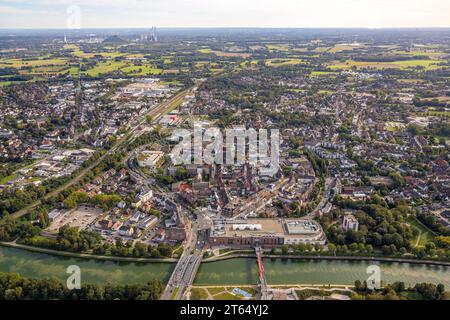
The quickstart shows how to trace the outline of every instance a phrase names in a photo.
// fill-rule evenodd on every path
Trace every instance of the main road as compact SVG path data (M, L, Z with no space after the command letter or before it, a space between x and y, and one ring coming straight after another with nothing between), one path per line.
M180 300L185 294L187 289L192 283L201 261L203 253L201 249L197 250L196 244L197 240L197 230L194 223L191 229L189 229L187 238L183 250L183 252L175 267L163 293L160 298L162 300Z
M183 252L169 280L163 293L160 298L162 300L180 300L185 299L190 287L194 280L202 259L203 257L203 250L206 240L206 230L208 227L210 222L202 212L197 213L197 219L191 223L185 243Z
M317 206L311 212L301 218L311 220L318 216L320 210L324 208L329 201L331 197L331 186L336 179L334 178L327 177L325 181L325 189L323 192L321 200Z

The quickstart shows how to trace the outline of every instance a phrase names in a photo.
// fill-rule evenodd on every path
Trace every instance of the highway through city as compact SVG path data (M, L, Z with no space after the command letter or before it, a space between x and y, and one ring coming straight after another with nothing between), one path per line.
M196 273L201 262L202 256L203 254L201 249L197 250L196 244L197 240L197 231L194 224L189 233L185 243L183 252L166 286L165 290L161 296L160 300L180 300L186 293L187 288L191 285L194 280Z
M203 249L206 242L206 231L212 221L205 216L203 212L198 212L197 217L194 221L190 222L190 228L188 228L187 238L185 241L183 252L166 286L165 290L161 296L160 300L181 300L185 299L189 288L194 281L204 253Z
M178 300L185 299L189 288L192 284L201 262L203 255L203 249L206 239L206 235L205 230L209 227L211 220L202 212L198 212L194 221L188 209L183 205L178 204L179 210L180 218L186 221L187 237L183 245L183 251L160 299L163 300ZM130 152L125 161L129 174L137 181L145 185L156 192L160 192L158 186L144 173L138 167L135 162L136 158L140 151L145 150L145 145ZM177 198L172 194L165 191L164 196L177 204Z

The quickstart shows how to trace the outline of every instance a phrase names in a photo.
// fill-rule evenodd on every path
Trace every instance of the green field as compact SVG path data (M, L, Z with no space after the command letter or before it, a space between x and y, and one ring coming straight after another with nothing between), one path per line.
M208 287L207 289L212 296L214 296L215 295L223 292L227 290L226 289L225 287Z
M11 175L5 177L1 179L0 180L0 184L5 184L12 179L16 178L18 176L15 174Z
M450 111L427 111L422 114L426 116L431 116L445 118L450 118Z
M214 300L241 300L241 298L228 292L224 292L220 294L214 296Z
M402 60L390 62L369 62L361 61L347 60L344 62L334 62L327 66L331 69L351 69L352 67L361 68L386 69L406 69L420 67L424 68L426 70L434 70L442 67L437 64L447 61L443 60L437 60L425 59L423 60Z
M405 128L405 125L403 123L397 122L386 122L385 125L385 129L386 131L395 132L397 131Z
M239 300L246 299L242 296L231 293L234 287L209 287L195 287L191 289L191 300L205 300L211 297L215 300ZM249 293L254 297L257 293L257 290L253 287L247 286L239 287L239 288Z
M327 52L332 53L336 53L344 51L352 51L356 48L361 47L360 45L354 44L337 44L332 48L327 51Z
M94 67L88 70L87 70L86 74L90 76L95 77L99 76L101 74L105 74L113 72L118 70L127 66L126 62L122 61L118 62L114 61L109 61L107 62L101 62L99 63Z
M117 72L120 72L126 75L142 76L149 75L159 74L163 71L152 66L147 64L141 65L136 65L128 61L108 61L106 62L100 62L94 67L86 71L85 74L93 77L97 77L101 75L106 74Z
M413 239L411 240L411 244L414 246L424 247L426 243L432 239L433 237L432 231L427 228L417 220L414 218L410 218L408 221L412 227L418 230L419 231L419 235Z
M20 75L30 77L29 81L34 81L45 80L51 77L65 75L71 77L78 77L80 74L95 77L116 73L127 76L145 76L161 74L163 70L154 66L163 60L165 64L169 65L174 62L167 57L150 62L146 60L143 53L123 53L114 48L101 47L98 51L88 52L83 51L77 44L66 44L61 48L65 55L70 54L70 57L52 57L48 54L42 55L33 52L29 57L18 58L14 57L0 59L0 68L15 68L19 72L11 72L11 75L5 75L5 81L0 82L0 86L5 86L16 83L25 82L23 81L8 81L8 77ZM89 68L80 72L80 64L83 64Z
M12 68L17 69L19 75L24 76L31 76L32 78L27 81L32 81L45 80L48 76L61 75L65 73L72 68L70 65L70 61L64 58L36 58L34 59L0 59L0 68ZM0 83L0 86L5 86L10 84L23 82L25 81L4 81ZM13 72L10 76L14 76ZM8 75L4 76L8 78Z
M208 48L204 48L197 50L197 51L201 53L206 54L212 53L212 49Z
M441 51L423 51L419 50L407 51L395 50L397 51L393 51L392 53L400 55L415 56L427 56L434 59L438 59L446 55L446 53Z
M285 44L267 44L266 46L269 51L278 51L285 52L289 51L289 45Z
M311 76L327 76L336 77L338 74L338 72L328 71L312 71L311 74Z
M204 288L192 288L190 292L191 292L190 300L206 300L208 297L208 295Z
M130 65L132 66L128 66L121 69L119 70L121 71L128 75L142 76L159 74L163 71L161 69L155 68L149 65L141 65L143 66L137 65Z
M270 67L279 67L283 66L296 65L301 63L303 61L299 59L294 58L296 59L270 59L266 60L265 64Z
M171 299L174 300L179 290L179 287L176 287L173 291L172 296L171 294Z
M295 92L299 93L300 92L304 92L308 90L296 88L288 88L287 91L291 92Z
M31 67L54 66L58 66L65 65L68 61L65 59L60 58L56 58L54 59L32 59L28 60L22 59L0 59L0 68L10 67L13 68Z

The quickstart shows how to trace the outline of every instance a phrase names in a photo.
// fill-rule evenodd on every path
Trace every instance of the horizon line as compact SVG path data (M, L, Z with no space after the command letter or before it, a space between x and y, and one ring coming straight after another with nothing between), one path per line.
M317 26L309 27L296 27L286 26L274 27L252 26L226 26L228 27L220 26L173 26L175 27L161 26L162 27L155 26L159 29L349 29L372 30L376 30L415 29L450 29L450 25L448 26L424 26L412 27L408 26L402 27L365 27L361 26L335 27L321 27ZM91 27L72 28L56 27L0 27L0 30L55 30L78 31L93 29L145 29L154 27L152 26L135 26L125 27L121 26L113 27L104 27L95 26Z

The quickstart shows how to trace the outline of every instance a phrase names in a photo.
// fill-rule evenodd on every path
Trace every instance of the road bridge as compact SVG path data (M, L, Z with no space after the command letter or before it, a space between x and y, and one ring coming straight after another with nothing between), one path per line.
M267 282L265 276L264 269L262 261L262 251L261 247L255 247L255 252L257 257L259 273L259 281L260 293L261 295L260 300L268 300L268 289Z
M202 260L203 256L203 246L197 244L197 230L194 226L193 229L188 236L184 250L172 274L160 299L163 300L180 300L184 299L190 286L192 285Z

